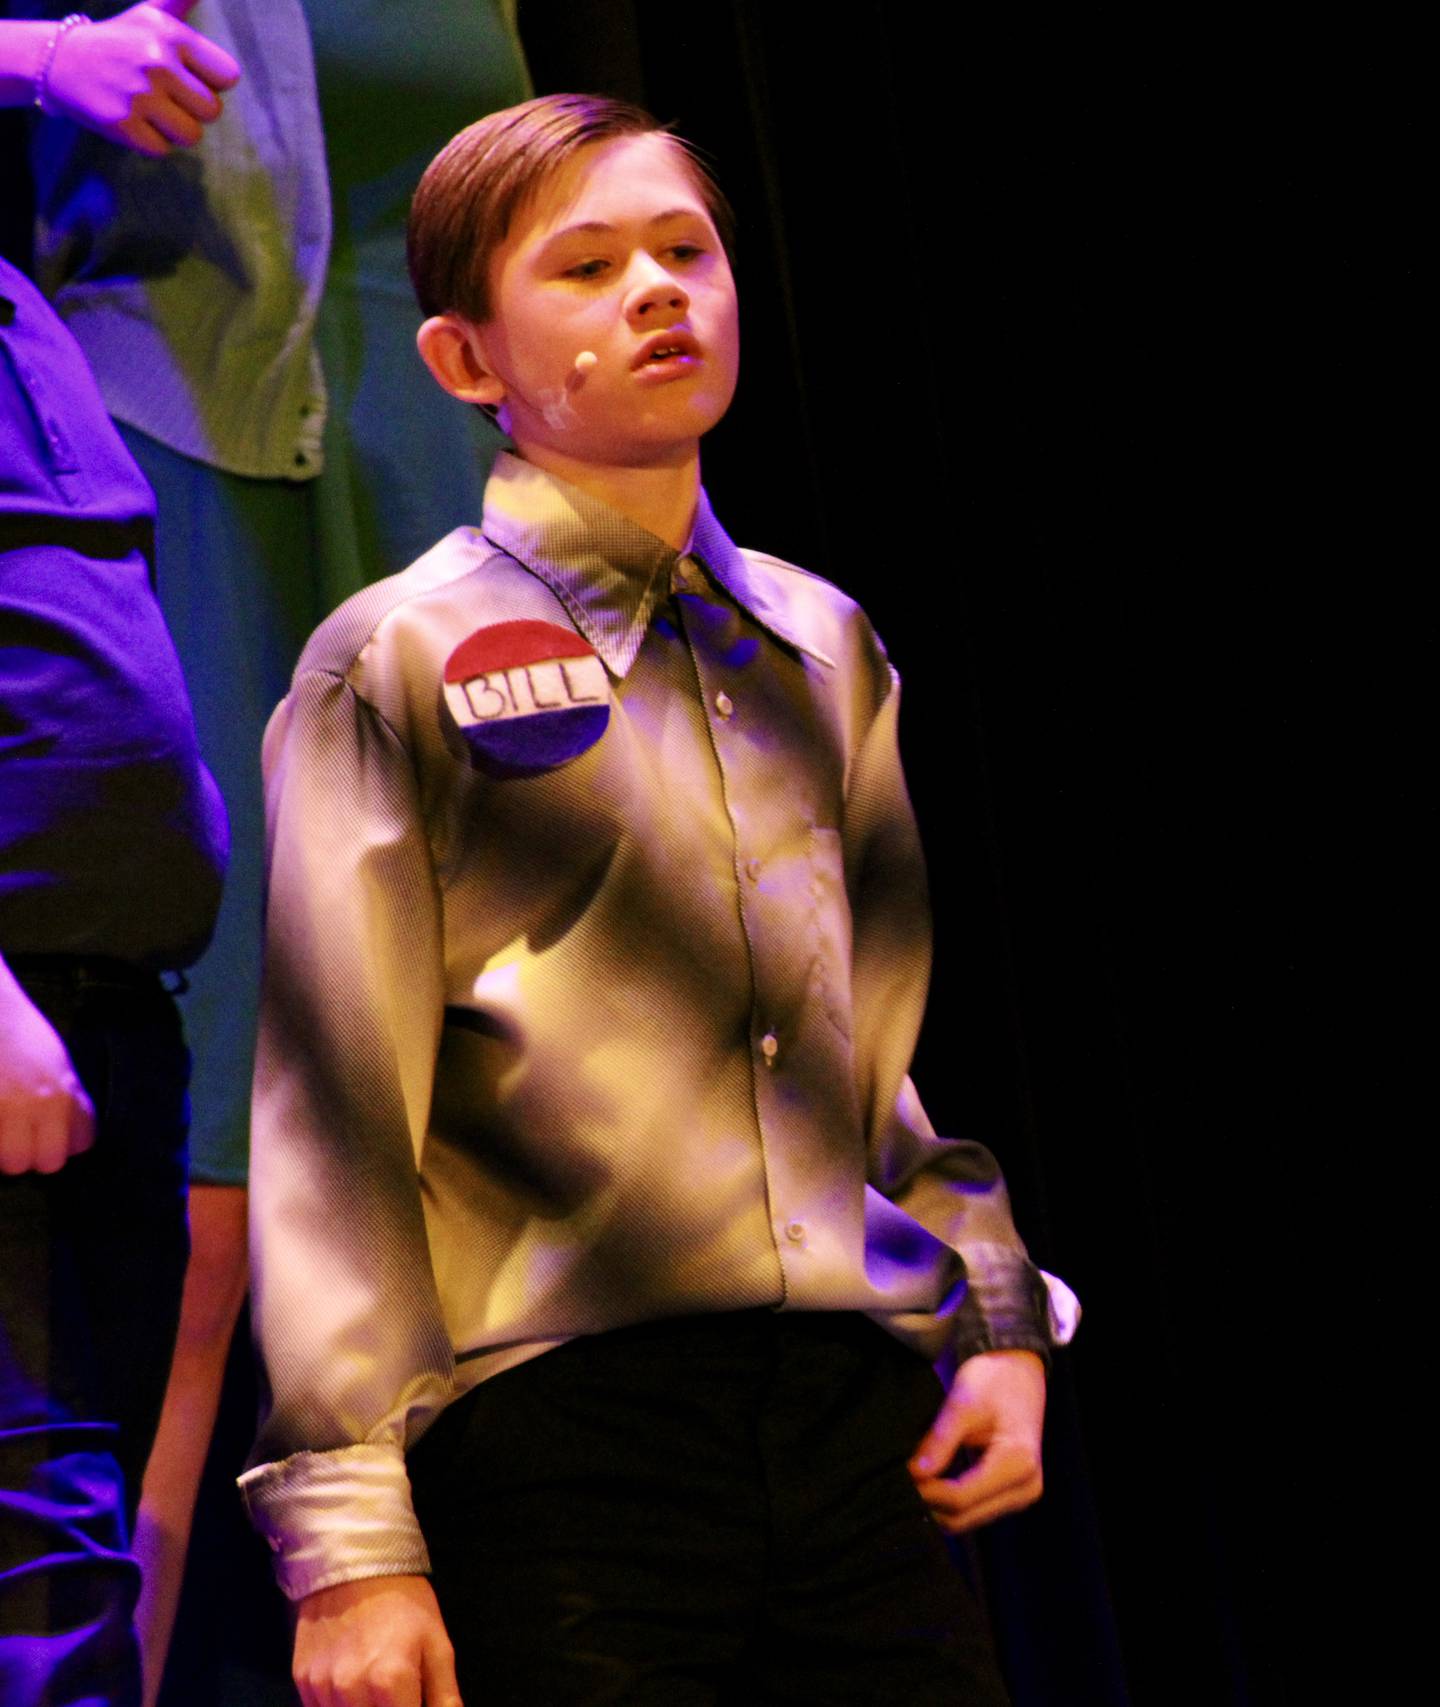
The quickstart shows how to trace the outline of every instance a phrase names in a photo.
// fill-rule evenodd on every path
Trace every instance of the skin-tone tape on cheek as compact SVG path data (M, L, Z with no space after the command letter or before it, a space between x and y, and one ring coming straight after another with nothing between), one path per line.
M572 371L562 386L543 389L536 394L535 402L546 424L553 430L564 430L575 424L577 418L570 402L570 394L598 364L599 357L591 350L582 350L576 356ZM466 327L466 337L477 360L483 367L485 359L472 330Z
M576 356L573 368L563 387L542 392L539 399L543 418L548 426L554 430L563 430L573 425L577 418L570 401L571 394L579 389L588 373L598 365L598 358L592 350L582 350Z
M546 425L553 430L563 430L573 425L578 419L571 405L567 387L548 388L538 393L536 400Z

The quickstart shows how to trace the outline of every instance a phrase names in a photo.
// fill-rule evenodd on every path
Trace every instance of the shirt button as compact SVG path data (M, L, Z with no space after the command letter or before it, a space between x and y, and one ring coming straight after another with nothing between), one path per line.
M746 861L745 868L747 877L753 882L758 882L761 872L761 862L758 858L752 857Z
M779 1048L778 1040L773 1033L766 1033L762 1039L760 1047L767 1064L773 1067Z
M805 1237L805 1224L799 1220L790 1220L785 1227L785 1237L792 1243L798 1244L803 1242Z
M733 700L722 690L715 697L715 707L722 719L728 719L732 716L734 709Z

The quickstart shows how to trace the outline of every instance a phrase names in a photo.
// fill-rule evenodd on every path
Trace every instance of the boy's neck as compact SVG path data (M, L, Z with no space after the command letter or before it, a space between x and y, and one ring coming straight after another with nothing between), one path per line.
M679 551L687 544L693 529L700 488L698 449L673 465L634 467L603 465L565 457L547 446L535 450L522 444L518 447L524 459L604 502Z

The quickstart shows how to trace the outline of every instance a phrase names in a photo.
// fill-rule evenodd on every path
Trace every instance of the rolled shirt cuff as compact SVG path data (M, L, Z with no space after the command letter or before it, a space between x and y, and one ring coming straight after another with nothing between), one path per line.
M292 1601L341 1582L379 1576L429 1574L429 1556L414 1513L404 1459L397 1451L377 1446L359 1445L322 1452L305 1452L251 1469L238 1479L249 1518L273 1552L276 1577L282 1591Z
M962 1357L983 1349L1032 1348L1044 1354L1049 1348L1069 1344L1079 1324L1081 1309L1077 1296L1064 1281L1037 1268L1022 1251L1006 1243L967 1244L963 1250L967 1281L966 1307L962 1314L961 1342L972 1336L966 1331L983 1322L982 1336L988 1344L961 1345Z

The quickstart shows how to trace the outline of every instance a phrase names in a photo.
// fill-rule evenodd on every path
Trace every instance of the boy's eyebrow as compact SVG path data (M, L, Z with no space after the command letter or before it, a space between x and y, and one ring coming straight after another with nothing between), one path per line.
M546 245L576 235L615 234L618 228L606 222L598 221L587 221L566 226L550 233L545 240ZM698 215L709 217L699 206L680 206L662 212L650 217L645 223L651 227L674 221L694 218Z

